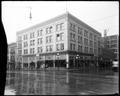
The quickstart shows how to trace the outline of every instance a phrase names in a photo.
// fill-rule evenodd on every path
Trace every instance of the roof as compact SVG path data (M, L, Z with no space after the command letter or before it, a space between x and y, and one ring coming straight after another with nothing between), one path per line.
M61 14L63 15L60 15L51 19L50 19L38 24L36 24L27 28L17 32L17 34L23 33L24 32L35 28L41 26L43 26L52 22L62 19L66 17L66 14Z
M68 14L68 18L71 18L72 19L79 24L79 22L82 26L86 27L96 33L100 35L101 37L101 33L96 30L87 24L76 17L69 13Z
M17 43L12 43L8 44L8 47L16 47L17 45Z
M87 24L82 21L74 16L68 12L67 12L63 14L53 18L45 21L41 23L34 25L22 30L17 32L17 34L19 34L32 29L36 28L40 26L43 26L50 23L64 18L68 18L69 20L69 18L74 19L74 21L78 23L79 25L79 23L83 25L81 26L84 26L96 33L100 35L101 37L101 33L91 27Z

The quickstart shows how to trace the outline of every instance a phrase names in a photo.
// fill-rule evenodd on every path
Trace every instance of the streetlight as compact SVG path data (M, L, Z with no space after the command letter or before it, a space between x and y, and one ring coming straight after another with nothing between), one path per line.
M58 61L58 70L59 68L59 53L57 53Z
M37 70L39 58L39 54L36 54L36 70Z
M78 66L78 62L79 56L78 53L76 57L77 61L77 68Z

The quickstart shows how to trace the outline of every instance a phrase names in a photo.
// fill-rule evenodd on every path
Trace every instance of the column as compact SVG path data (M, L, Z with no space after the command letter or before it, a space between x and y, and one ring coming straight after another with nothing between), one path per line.
M35 68L37 71L37 55L35 58Z
M54 54L53 61L53 68L55 68L55 56Z
M23 70L23 57L21 57L22 59L22 63L21 66Z
M76 56L74 56L74 66L73 66L75 69L76 65L75 67L76 63L75 65L76 61Z
M28 71L29 69L29 65L30 65L29 61L29 57L27 58L28 60Z
M44 67L47 65L45 64L46 62L45 63L46 59L46 56L44 56Z
M69 66L69 54L66 54L66 64L67 62L66 67L68 70Z

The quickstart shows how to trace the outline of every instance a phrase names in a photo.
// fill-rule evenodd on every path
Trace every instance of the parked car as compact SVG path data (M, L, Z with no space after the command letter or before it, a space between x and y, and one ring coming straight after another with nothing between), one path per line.
M119 61L115 61L117 60L113 61L113 66L112 67L114 72L118 72L119 68Z

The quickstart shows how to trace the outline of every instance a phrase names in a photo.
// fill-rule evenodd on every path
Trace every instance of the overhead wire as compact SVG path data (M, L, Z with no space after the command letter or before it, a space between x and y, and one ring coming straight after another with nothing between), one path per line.
M102 22L105 18L105 20L116 16L120 16L117 14L112 15L101 18L91 21L87 21L91 23L92 22L97 22L101 20Z

